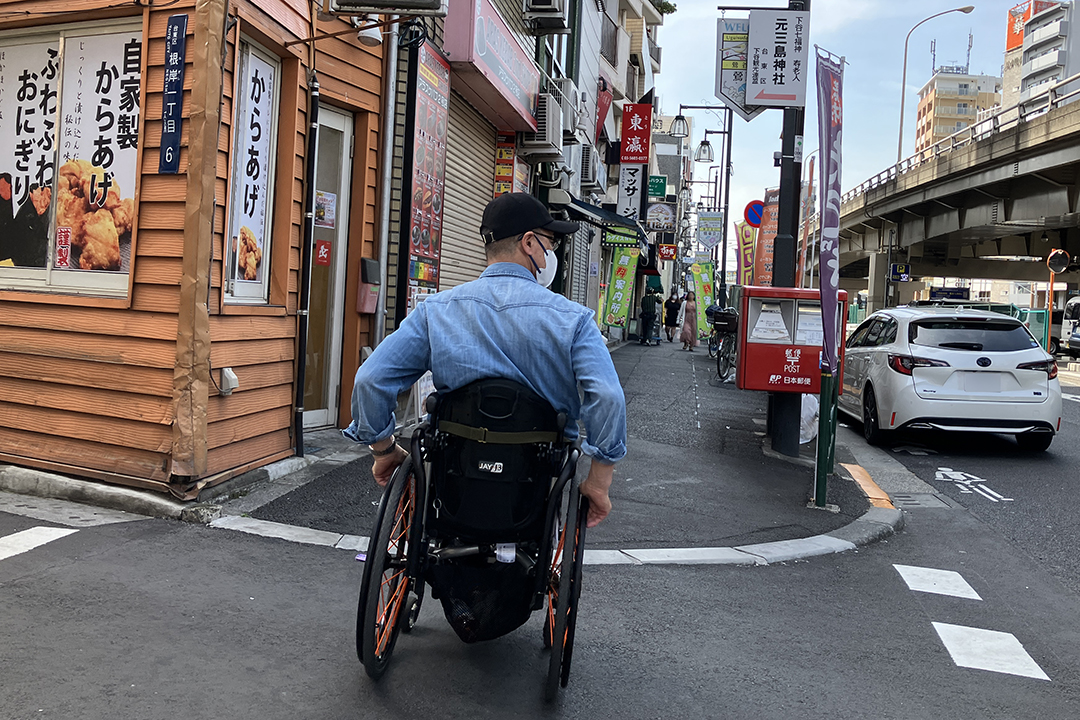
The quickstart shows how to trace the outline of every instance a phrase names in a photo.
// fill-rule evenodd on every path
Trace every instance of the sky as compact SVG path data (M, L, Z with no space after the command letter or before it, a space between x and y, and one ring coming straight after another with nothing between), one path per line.
M927 21L911 34L909 43L904 126L904 157L914 153L918 90L932 77L930 43L936 39L936 65L963 65L966 61L969 31L973 36L970 73L1001 76L1008 12L1019 0L1004 2L908 0L904 2L878 0L811 0L810 39L810 67L804 133L804 158L818 148L816 95L813 44L845 58L842 185L845 192L892 165L896 158L905 35L914 25L930 15L968 4L976 5L970 14L955 12ZM656 89L664 115L676 115L679 104L721 104L714 95L717 7L723 3L716 0L676 0L677 12L666 16L657 36L662 52L661 72L656 79ZM770 109L748 122L736 115L734 119L729 220L729 268L733 268L734 223L742 220L743 209L749 201L762 199L765 188L779 186L779 168L773 166L773 152L781 150L782 109ZM693 148L701 141L704 128L722 129L721 113L690 109L685 113L694 118ZM783 0L740 0L735 4L777 8L787 6ZM706 179L708 165L695 163L695 180ZM706 184L692 186L695 197L711 192ZM745 11L728 11L727 18L748 17ZM716 135L709 138L719 152Z

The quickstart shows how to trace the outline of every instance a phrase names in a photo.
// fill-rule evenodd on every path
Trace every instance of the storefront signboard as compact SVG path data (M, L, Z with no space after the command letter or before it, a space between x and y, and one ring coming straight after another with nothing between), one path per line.
M278 92L278 66L269 61L268 57L248 46L242 58L238 87L237 140L234 152L233 197L229 238L233 257L230 283L234 296L265 300L271 219L268 212L276 122L275 100Z
M768 107L804 107L809 49L809 11L777 10L757 10L751 12L748 38L746 98L751 104Z
M669 260L675 260L677 255L677 245L671 244L661 244L658 246L659 250L659 259L664 261Z
M657 202L649 204L646 216L646 226L648 230L664 232L674 232L676 228L676 213L674 203Z
M177 14L169 17L166 30L164 85L162 104L162 130L159 163L159 174L176 174L179 170L179 165L182 119L182 107L186 52L186 35L188 20L188 14Z
M645 164L649 162L649 156L652 126L652 117L653 105L648 103L628 104L623 107L620 152L620 163L624 165L631 164Z
M629 228L613 227L608 227L603 230L602 246L607 247L640 247L639 237L636 231Z
M619 247L614 252L612 268L605 305L604 324L613 327L626 328L628 313L632 301L637 265L637 261L640 251L635 243L635 247Z
M445 182L445 173L451 66L438 52L430 42L425 42L419 49L412 148L411 191L408 211L410 247L409 276L410 294L421 288L424 292L436 292L439 280Z
M510 29L490 0L456 0L451 3L446 17L443 50L455 73L455 89L460 92L487 117L503 130L533 131L537 129L535 114L540 85L540 71L531 57L526 54Z
M620 166L617 208L616 213L632 220L638 220L641 215L641 210L644 193L645 171L645 165L624 165Z
M651 198L665 199L667 194L667 175L649 175L648 182L648 196Z

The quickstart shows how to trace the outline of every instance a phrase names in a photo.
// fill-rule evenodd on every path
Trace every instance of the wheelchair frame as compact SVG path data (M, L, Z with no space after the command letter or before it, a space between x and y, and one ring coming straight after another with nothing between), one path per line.
M356 634L357 654L370 678L378 680L387 668L400 631L409 632L416 623L425 593L425 573L432 564L453 562L456 558L494 553L494 545L447 546L448 538L430 538L426 525L428 513L435 511L429 500L429 473L425 461L433 445L435 432L430 415L412 434L409 456L395 472L382 495L367 550L358 602ZM535 558L517 548L517 562L529 563L534 583L531 611L540 610L548 599L542 642L551 652L544 696L549 702L568 683L581 584L588 500L580 495L575 468L581 452L579 443L568 445L560 472L547 494L544 529ZM427 401L429 414L434 410L434 396Z

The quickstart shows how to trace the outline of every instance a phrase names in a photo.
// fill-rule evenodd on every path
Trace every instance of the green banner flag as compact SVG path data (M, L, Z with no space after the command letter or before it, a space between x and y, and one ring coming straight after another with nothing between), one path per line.
M694 288L697 298L697 305L698 311L697 316L699 336L708 337L710 329L704 310L714 303L713 265L710 261L706 263L694 263L691 267L694 283Z
M636 247L619 247L614 250L613 265L610 279L608 285L605 306L604 324L613 327L626 328L628 313L633 297L633 291L638 257L640 250Z

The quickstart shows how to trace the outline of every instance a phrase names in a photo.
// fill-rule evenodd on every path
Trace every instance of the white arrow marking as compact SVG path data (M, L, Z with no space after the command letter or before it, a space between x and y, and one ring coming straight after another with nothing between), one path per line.
M906 452L912 455L923 456L931 454L938 454L934 450L927 448L921 448L909 446L903 446L892 449L896 453Z

